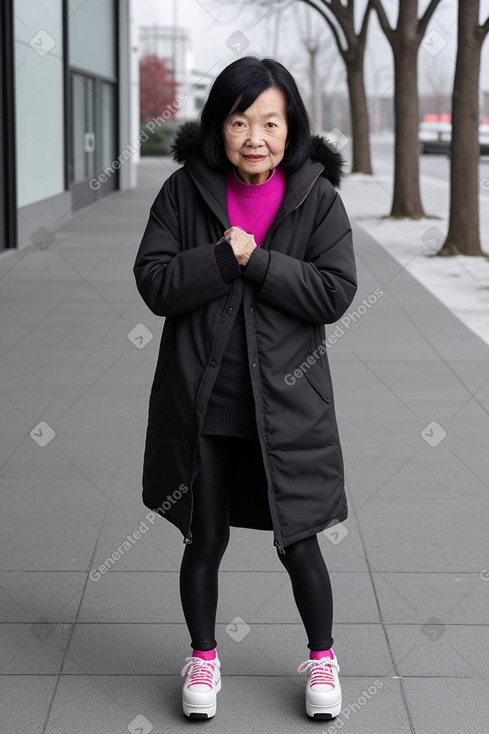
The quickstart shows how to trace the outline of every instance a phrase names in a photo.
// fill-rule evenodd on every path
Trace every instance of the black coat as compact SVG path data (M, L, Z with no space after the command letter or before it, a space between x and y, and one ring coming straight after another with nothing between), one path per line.
M349 307L357 291L356 268L350 223L338 191L343 159L318 136L313 137L309 159L296 172L288 174L284 199L271 228L238 277L224 282L217 264L213 247L230 225L227 212L226 173L207 166L200 152L200 124L194 121L181 124L174 141L174 160L185 165L170 175L155 198L135 261L134 272L139 292L153 313L166 317L150 397L143 472L143 503L179 528L186 542L192 542L193 483L200 467L198 441L208 401L221 361L225 346L242 298L248 346L247 358L252 383L258 433L268 486L256 487L247 475L246 466L237 468L236 481L230 489L230 525L272 530L278 550L347 517L343 461L335 413L332 383L325 345L325 324L335 323Z

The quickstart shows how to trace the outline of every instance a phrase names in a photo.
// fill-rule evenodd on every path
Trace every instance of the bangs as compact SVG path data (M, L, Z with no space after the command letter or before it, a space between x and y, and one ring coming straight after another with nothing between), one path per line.
M270 88L279 88L273 79L263 78L263 76L258 80L255 74L249 84L237 91L234 100L240 98L239 101L234 108L227 114L243 113L252 105L260 94Z

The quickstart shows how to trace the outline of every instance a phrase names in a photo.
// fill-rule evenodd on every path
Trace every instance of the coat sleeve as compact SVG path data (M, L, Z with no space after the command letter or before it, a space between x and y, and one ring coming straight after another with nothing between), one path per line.
M357 277L351 227L344 205L339 195L331 186L329 195L327 190L321 200L320 210L316 217L316 225L307 246L305 260L300 260L275 250L268 251L255 248L242 277L253 279L260 286L257 296L263 300L308 322L319 324L334 323L343 315L353 300L357 289Z
M216 252L216 243L206 243L182 251L180 243L180 229L177 209L172 192L172 176L163 185L151 207L149 217L137 254L133 270L138 290L148 307L158 316L177 316L201 307L227 293L230 288L229 281L231 277L239 276L241 271L236 258L233 272L231 261L221 258L218 263Z

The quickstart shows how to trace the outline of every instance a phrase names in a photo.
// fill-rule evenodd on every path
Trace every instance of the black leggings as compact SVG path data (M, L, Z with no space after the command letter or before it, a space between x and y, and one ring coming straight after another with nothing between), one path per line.
M180 569L180 595L186 623L191 637L191 648L206 651L216 647L215 624L218 596L218 569L228 543L230 534L227 488L232 480L233 469L238 465L234 454L243 440L248 451L260 451L260 442L229 436L200 436L201 467L194 484L194 507L192 519L192 543L185 546ZM290 576L294 598L308 637L308 648L312 650L328 650L333 646L332 629L333 599L329 574L320 549L316 534L283 548L286 554L276 553Z

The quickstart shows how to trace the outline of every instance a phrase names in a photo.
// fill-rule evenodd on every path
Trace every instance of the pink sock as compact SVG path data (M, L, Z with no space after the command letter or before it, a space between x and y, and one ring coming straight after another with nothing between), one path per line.
M216 655L216 648L206 651L202 651L194 649L192 651L192 655L198 657L199 657L205 660L210 660L215 659Z
M334 656L332 648L328 650L319 651L311 650L310 651L309 659L320 659L323 657L328 657L332 659L334 658Z

